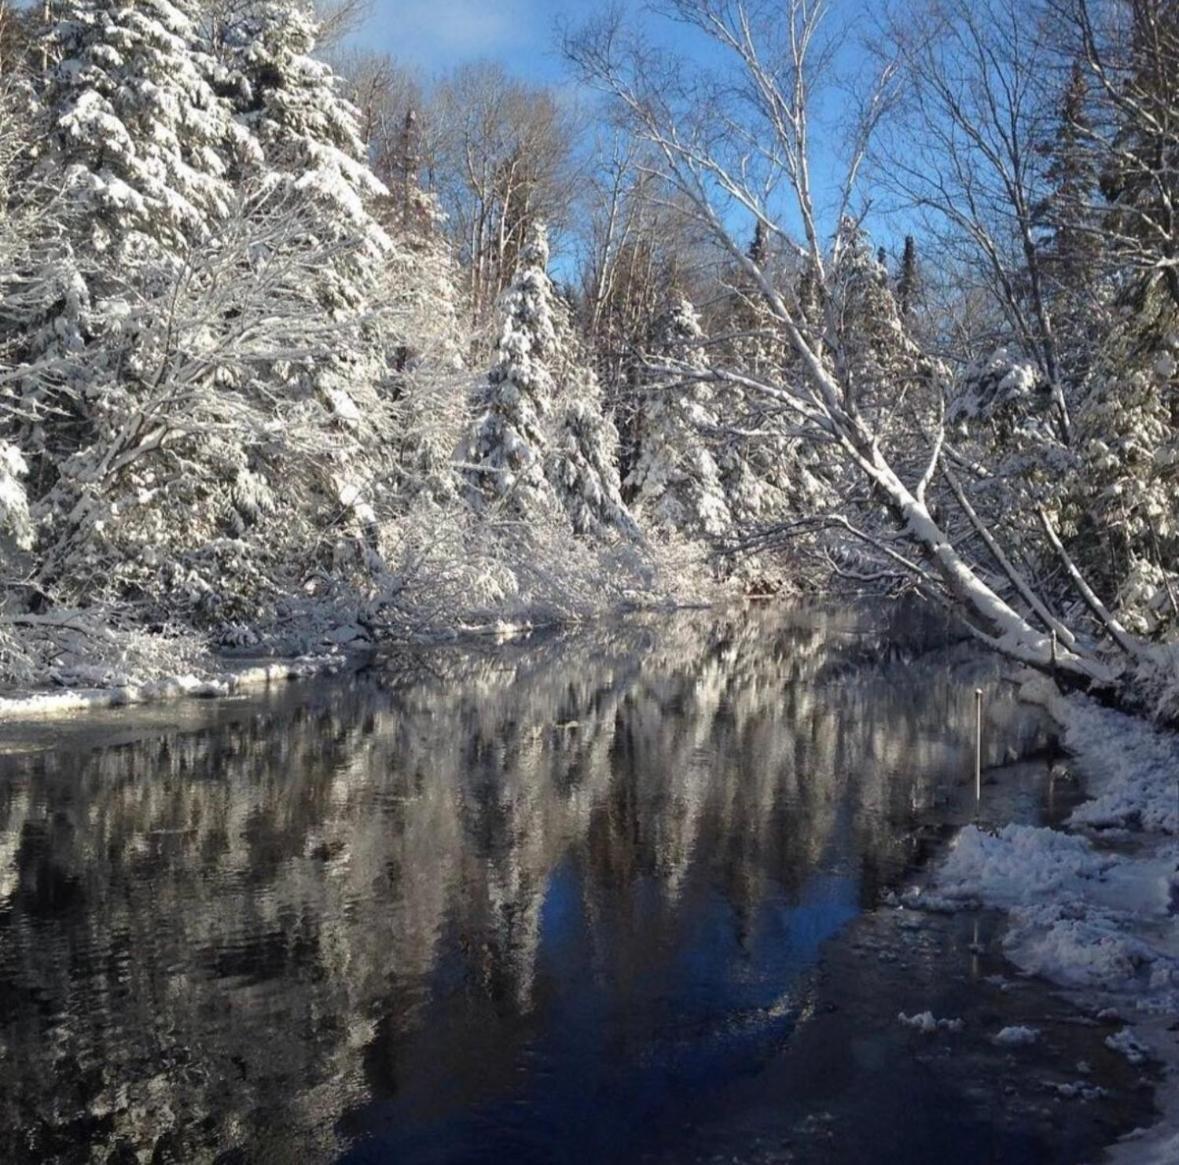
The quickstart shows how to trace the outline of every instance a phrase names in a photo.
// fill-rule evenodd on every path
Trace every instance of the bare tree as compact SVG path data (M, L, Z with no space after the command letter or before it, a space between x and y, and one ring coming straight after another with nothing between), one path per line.
M435 170L431 110L422 81L413 71L402 68L385 53L354 52L340 56L340 65L351 89L351 98L359 114L359 132L367 146L371 168L390 193L379 208L384 223L396 232L418 236L433 234L438 226L434 205L425 196L424 181L426 173Z
M315 0L314 9L318 24L317 43L322 51L327 51L338 45L372 16L372 0Z
M573 200L576 178L573 146L577 137L576 122L549 91L514 81L497 65L479 64L462 67L439 85L429 111L432 177L457 255L468 273L472 314L477 325L486 321L490 309L513 275L516 259L532 226L544 221L556 235L564 228Z
M1084 127L1101 164L1103 192L1111 205L1101 224L1103 244L1109 260L1120 268L1162 276L1174 305L1179 306L1179 185L1176 175L1179 158L1179 12L1170 0L1110 0L1109 4L1088 0L1053 0L1053 7L1065 29L1072 33L1074 48L1087 65L1096 95L1097 123Z
M699 221L759 290L798 357L799 379L775 382L715 366L702 375L715 382L758 393L792 416L796 427L860 477L892 520L894 535L855 529L845 514L832 514L826 521L863 539L887 566L910 577L921 591L963 613L979 637L1008 656L1084 683L1114 684L1119 672L1057 618L979 521L965 540L954 539L935 515L929 492L943 467L944 429L935 421L927 425L922 456L890 455L858 407L856 386L848 380L840 331L827 316L809 317L797 298L781 292L748 246L748 223L755 223L811 273L820 301L835 302L833 276L854 233L840 227L851 215L866 150L895 80L896 62L885 62L873 87L862 95L855 124L849 129L844 177L833 190L817 186L810 139L812 117L835 46L827 33L828 5L821 0L790 0L785 6L765 0L677 0L660 5L667 15L706 34L725 55L729 68L708 77L646 50L613 19L592 26L567 41L566 51L584 78L605 90L624 111L635 134L658 156L660 178L683 197ZM1086 599L1103 633L1136 664L1145 654L1091 594ZM971 557L966 549L972 538L981 539L999 576ZM825 230L822 207L834 206L836 231Z
M933 0L922 8L907 6L893 17L884 50L898 63L898 99L876 138L874 175L893 190L909 208L924 212L926 234L975 276L1000 309L1008 335L1035 364L1051 395L1062 442L1071 440L1071 419L1047 282L1038 211L1048 192L1048 163L1041 145L1048 138L1055 107L1053 80L1059 59L1039 12L1019 0Z

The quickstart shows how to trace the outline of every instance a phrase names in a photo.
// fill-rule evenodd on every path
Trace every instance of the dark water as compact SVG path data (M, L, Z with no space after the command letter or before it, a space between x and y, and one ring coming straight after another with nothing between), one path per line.
M1077 1161L1150 1108L1093 1031L1034 985L986 982L1005 972L988 919L907 918L876 908L960 811L972 758L973 686L988 688L988 762L1043 747L1044 726L959 647L931 650L940 633L903 616L771 610L686 616L497 647L447 649L345 680L293 687L263 698L108 714L0 734L0 1160L232 1162ZM1052 1089L1083 1057L1105 1078L1112 1096L1062 1108ZM1030 1017L1046 1030L1043 1046L1018 1059L990 1047L983 1031ZM1034 818L1044 798L1034 764L993 799L992 812ZM968 1017L963 1036L916 1037L894 1017L927 1008Z

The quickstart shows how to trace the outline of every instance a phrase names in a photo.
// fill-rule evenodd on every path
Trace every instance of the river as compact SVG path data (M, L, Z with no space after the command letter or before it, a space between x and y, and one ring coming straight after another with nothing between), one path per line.
M973 811L974 688L985 689L988 815L1034 821L1055 811L1046 725L1001 682L996 666L909 606L885 608L761 608L637 618L616 625L394 655L364 672L231 700L163 705L0 729L0 1161L392 1162L1076 1162L1150 1114L1150 1098L1090 1025L1039 985L1014 978L988 917L917 915L882 905ZM963 1019L963 1032L923 1036L895 1019L927 1008ZM1046 1033L1034 1049L997 1049L989 1033L1027 1019ZM1089 1098L1061 1098L1079 1072L1102 1084Z

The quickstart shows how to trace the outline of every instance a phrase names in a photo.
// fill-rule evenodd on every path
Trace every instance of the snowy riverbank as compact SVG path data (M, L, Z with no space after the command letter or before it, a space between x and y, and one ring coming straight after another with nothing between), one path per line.
M1148 723L1101 707L1082 697L1063 698L1042 680L1027 681L1024 697L1044 706L1059 724L1072 772L1090 797L1067 818L1062 829L1010 824L992 833L970 824L959 834L930 891L907 895L905 906L929 909L999 908L1007 912L1008 926L1003 942L1005 955L1022 971L1057 984L1086 1012L1105 1021L1116 1018L1125 1026L1106 1042L1136 1066L1160 1062L1166 1073L1157 1095L1162 1118L1154 1127L1134 1133L1113 1149L1111 1159L1124 1165L1167 1165L1179 1159L1179 991L1179 737L1156 732Z
M284 660L222 661L223 670L191 674L179 674L151 680L95 687L70 687L58 689L39 689L0 695L0 723L33 720L99 709L152 703L181 698L221 698L274 684L338 673L364 657L356 653L326 652Z

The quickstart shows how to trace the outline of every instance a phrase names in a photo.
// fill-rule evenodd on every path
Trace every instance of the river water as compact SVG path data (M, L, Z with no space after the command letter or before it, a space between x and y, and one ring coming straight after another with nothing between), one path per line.
M458 645L391 659L361 674L229 701L169 705L0 729L0 1161L238 1162L1077 1161L1149 1114L1149 1096L1092 1028L1036 984L1014 980L988 918L918 916L880 906L972 808L974 687L986 689L988 765L1028 758L988 779L988 814L1032 820L1052 810L1044 724L999 681L994 668L909 609L766 609L645 619L507 644ZM895 1019L927 1008L964 1018L964 1032L922 1037ZM988 1033L1026 1018L1046 1034L1021 1054L992 1046ZM1061 1100L1080 1072L1105 1094Z

